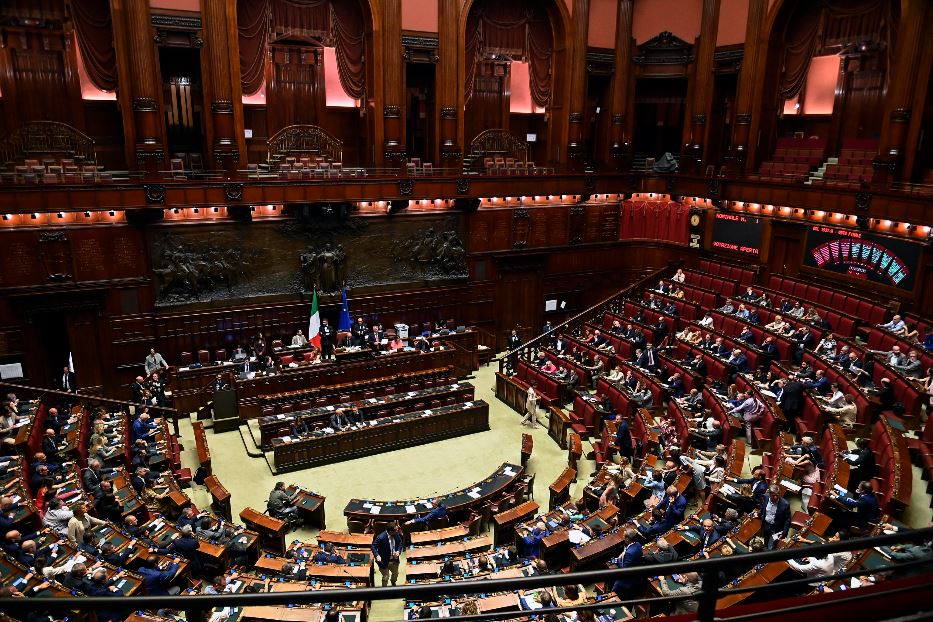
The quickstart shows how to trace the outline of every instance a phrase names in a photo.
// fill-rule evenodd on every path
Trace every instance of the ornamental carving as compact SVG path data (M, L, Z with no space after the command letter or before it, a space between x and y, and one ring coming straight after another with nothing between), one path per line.
M157 111L157 105L155 99L147 97L136 97L132 99L132 108L134 112L152 112Z
M443 120L456 120L458 116L456 108L452 107L443 107L440 112L440 118Z
M215 100L211 102L211 109L212 113L225 114L233 114L233 105L231 101L227 100Z
M909 107L899 107L892 110L890 114L890 118L893 122L902 123L906 123L910 121L912 114L912 109Z
M413 192L414 186L414 181L410 179L400 179L399 182L399 191L400 195L405 196L411 196Z
M583 181L583 187L586 192L591 193L595 191L596 187L597 181L595 176L584 176Z
M384 107L384 118L401 118L401 110L400 106L394 105L388 105Z
M611 123L614 125L622 125L624 121L624 115L622 114L613 114L611 118Z
M716 178L708 179L708 188L707 193L709 197L714 199L718 199L720 194L720 180Z
M736 114L735 121L737 125L750 125L752 120L752 115L749 113L740 113Z
M514 210L513 213L513 219L526 219L530 217L529 210L526 208L522 207Z
M143 186L145 196L147 203L154 204L164 204L166 191L164 184L147 184Z
M226 201L239 201L243 198L244 183L224 183L224 193Z
M858 192L855 196L855 208L859 210L866 211L869 209L872 198L872 194L867 192Z
M456 190L458 194L468 194L470 187L470 180L466 178L462 177L456 180Z
M569 115L569 123L583 123L584 118L582 112L571 112Z
M334 246L327 242L321 250L309 249L299 255L299 260L306 291L317 291L326 294L339 292L344 284L344 269L346 254L342 246L338 243Z
M695 114L692 118L694 125L705 125L706 121L706 114Z
M663 31L653 38L638 46L638 52L633 58L633 62L638 65L688 65L694 61L693 45L677 37L668 31Z
M434 227L430 227L422 232L416 233L394 245L393 250L394 260L401 265L410 264L418 265L423 273L435 278L458 278L467 275L466 252L461 239L456 230L451 229L436 231Z

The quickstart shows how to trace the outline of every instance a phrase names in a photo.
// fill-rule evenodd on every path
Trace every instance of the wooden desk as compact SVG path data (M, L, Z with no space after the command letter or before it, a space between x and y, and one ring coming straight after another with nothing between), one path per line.
M420 547L407 549L405 553L406 561L435 559L453 555L458 555L470 552L483 551L488 550L492 545L492 539L488 536L479 536L474 538L453 542L444 543L433 546Z
M455 352L450 348L425 353L415 352L398 352L379 356L375 358L337 363L328 362L285 369L274 375L256 377L246 380L237 380L235 385L241 418L253 418L261 415L260 399L264 396L337 384L345 384L452 366Z
M551 406L548 408L549 416L549 427L548 432L550 437L556 441L561 449L567 449L567 442L568 432L570 429L571 421L568 413L561 408L556 406Z
M416 546L432 543L436 543L465 538L470 534L470 529L469 525L456 525L447 528L424 531L418 531L409 533L410 544Z
M434 402L445 403L452 398L456 404L474 400L475 387L471 384L463 382L413 391L407 391L385 396L363 398L289 413L264 416L259 419L260 433L260 446L265 449L271 447L273 439L278 437L289 436L292 423L299 419L310 428L328 427L331 415L338 409L357 409L364 420L370 420L417 409L418 404L430 405Z
M285 490L290 496L295 495L291 504L298 508L299 513L307 523L311 523L321 529L325 528L326 521L325 516L325 497L316 493L308 491L293 484Z
M260 606L243 607L239 619L244 622L248 620L255 620L259 622L322 622L324 616L321 607L307 607L303 606L295 607Z
M610 558L620 549L623 542L624 528L617 528L598 539L594 539L579 547L571 549L571 570L579 570Z
M471 402L413 412L372 421L360 428L331 433L315 432L308 436L291 441L291 437L273 439L274 464L279 472L306 468L460 436L489 429L489 408L486 402L478 400Z
M568 450L568 465L576 471L577 469L577 463L582 455L582 442L580 437L576 432L570 431L569 433Z
M212 507L216 512L227 520L232 522L232 512L230 500L231 495L215 475L210 475L205 478L205 485L208 489L212 498Z
M260 546L279 555L285 555L285 537L287 530L287 523L259 512L247 506L239 515L241 521L250 529L257 532L260 537Z
M489 500L511 490L524 474L524 469L516 464L504 463L498 470L488 477L466 488L441 496L442 502L446 505L448 516L455 514L465 514L472 508L482 506ZM428 513L433 507L424 499L389 501L376 501L357 499L352 499L343 510L349 521L365 523L372 520L382 523L397 521L403 522Z
M576 470L568 465L561 474L549 487L550 493L549 510L553 510L564 502L569 497L570 487L576 476Z
M354 547L370 549L374 538L374 534L352 534L325 530L321 530L317 535L316 540L320 543L328 542L340 547Z
M493 516L494 545L498 546L509 543L514 542L515 538L515 526L520 523L536 515L539 509L539 505L535 501L528 500L514 507Z
M197 454L199 463L208 473L211 473L211 457L210 450L207 443L206 432L203 424L200 420L193 423L193 433L196 445Z
M533 438L531 434L527 433L522 433L521 456L521 466L527 468L527 463L533 451Z

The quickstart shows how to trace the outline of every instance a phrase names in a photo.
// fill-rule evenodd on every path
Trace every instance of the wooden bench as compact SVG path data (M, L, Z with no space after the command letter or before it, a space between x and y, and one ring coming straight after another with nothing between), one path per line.
M564 502L570 495L570 487L576 477L576 469L568 466L554 482L549 487L550 492L549 505L549 510L552 510Z

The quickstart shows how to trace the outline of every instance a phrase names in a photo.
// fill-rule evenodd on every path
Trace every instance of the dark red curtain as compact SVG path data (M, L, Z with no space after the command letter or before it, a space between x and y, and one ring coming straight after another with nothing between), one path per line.
M112 21L108 0L82 0L71 3L73 23L79 49L86 73L91 82L99 89L106 91L112 91L116 88L118 80Z
M814 56L837 52L844 46L861 43L879 44L889 59L895 40L898 15L897 2L890 0L822 0L818 2L801 2L788 20L784 33L785 43L781 82L778 90L783 99L791 99L801 91L805 83L811 60Z
M277 35L325 38L330 31L330 0L272 0L271 11L271 22L273 31Z
M357 1L335 0L331 3L332 17L332 28L331 33L336 55L339 77L343 89L350 97L360 100L365 99L365 69L364 65L365 51L365 41L364 22L361 7Z
M262 86L264 75L265 63L269 32L270 12L270 0L237 0L237 16L239 55L242 91L247 95L256 93Z
M489 0L473 4L468 17L465 49L466 59L465 94L467 101L472 95L477 65L484 58L499 56L524 59L528 62L532 97L536 105L543 107L549 103L551 88L551 60L553 52L553 36L550 19L540 2L523 0L505 2Z
M689 239L688 230L689 207L681 203L662 200L657 201L627 200L621 204L620 223L620 240L638 239L661 240L686 245Z

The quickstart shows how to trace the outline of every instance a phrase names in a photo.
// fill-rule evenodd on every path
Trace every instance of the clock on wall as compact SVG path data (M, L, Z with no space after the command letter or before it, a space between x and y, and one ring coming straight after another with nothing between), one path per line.
M697 213L695 213L690 216L690 220L689 221L691 226L694 227L698 227L701 221L700 215Z

